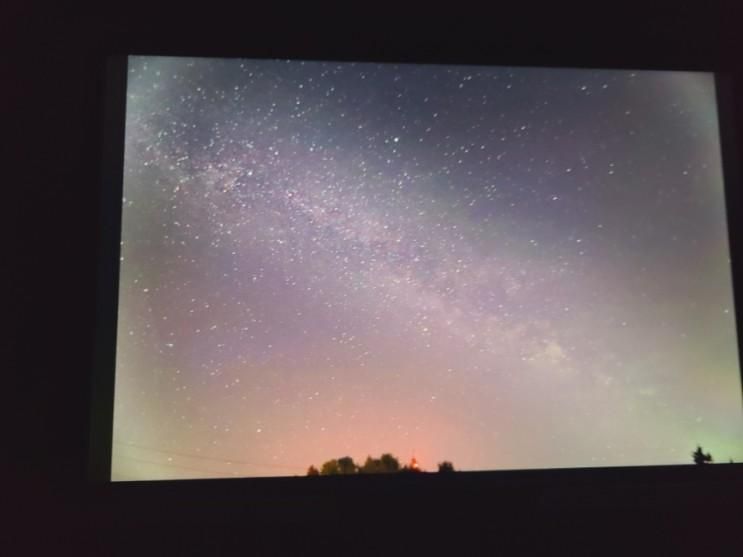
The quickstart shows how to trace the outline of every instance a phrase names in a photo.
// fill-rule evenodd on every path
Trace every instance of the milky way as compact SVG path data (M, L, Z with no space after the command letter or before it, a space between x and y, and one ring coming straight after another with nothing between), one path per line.
M446 458L463 470L688 463L698 443L720 460L743 459L743 421L713 77L704 73L572 70L135 57L129 63L113 459L113 480L304 474L308 466L348 454L358 461L388 451L407 461L413 454L427 470Z

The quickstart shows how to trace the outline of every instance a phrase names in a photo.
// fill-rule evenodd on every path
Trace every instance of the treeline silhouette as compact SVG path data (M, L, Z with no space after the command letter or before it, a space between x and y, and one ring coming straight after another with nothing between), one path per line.
M347 456L326 461L319 469L312 465L307 469L307 476L351 475L362 474L414 473L423 473L414 457L408 465L401 465L398 458L389 453L384 453L378 459L368 456L363 464L356 463L351 457ZM714 462L712 455L703 451L699 445L691 455L695 464L702 465ZM455 471L453 464L449 461L438 462L438 473L451 473ZM731 458L729 463L734 463Z
M312 465L308 468L307 476L349 475L362 474L414 473L423 473L414 457L409 464L401 465L398 458L389 453L384 453L378 459L368 456L363 464L356 463L351 457L347 456L326 461L319 469ZM442 461L438 466L438 473L450 473L455 471L453 464L448 461Z

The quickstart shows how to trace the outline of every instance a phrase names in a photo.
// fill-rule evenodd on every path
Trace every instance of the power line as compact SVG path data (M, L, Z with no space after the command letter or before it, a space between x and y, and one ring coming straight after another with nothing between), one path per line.
M120 442L113 442L116 444L125 447L152 451L160 453L180 456L185 457L218 462L226 464L242 464L250 466L262 467L289 470L295 471L298 469L303 469L303 467L274 464L269 464L232 459L226 459L190 453L186 453L133 444Z
M126 455L119 455L123 458L134 461L142 463L151 464L161 466L165 466L171 468L176 468L185 470L219 475L223 473L211 470L207 470L193 467L178 465L167 462L159 462L133 457Z

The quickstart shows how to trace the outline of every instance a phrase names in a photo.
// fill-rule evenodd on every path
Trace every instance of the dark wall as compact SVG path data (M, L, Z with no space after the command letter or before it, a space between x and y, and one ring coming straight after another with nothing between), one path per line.
M3 338L6 370L5 406L11 410L10 439L5 456L12 514L19 524L11 529L12 541L34 554L36 545L77 547L80 554L134 553L156 548L218 554L242 550L268 554L287 543L359 549L409 549L417 553L429 545L447 544L451 551L506 544L551 546L567 538L612 546L640 535L680 549L734 541L735 503L742 494L740 469L698 475L630 475L623 484L594 475L590 481L559 478L534 483L476 478L432 492L417 484L352 488L330 482L297 498L289 485L261 493L259 503L241 505L228 490L206 487L190 493L140 493L119 498L86 488L88 421L95 323L96 254L102 105L101 53L133 46L140 51L389 60L595 66L717 68L732 72L735 98L743 98L740 30L735 12L705 2L686 7L629 9L619 2L598 5L590 12L489 7L485 13L440 13L435 24L427 21L428 13L384 14L382 9L356 7L342 23L331 20L336 14L293 15L288 5L283 18L255 12L185 19L140 14L116 18L72 17L10 10L3 25L7 70L2 83L7 115L3 122L7 175L5 185L10 260L2 266L9 281L5 315L11 333ZM743 134L740 109L734 125ZM391 544L397 535L409 540L401 545ZM196 500L202 513L192 511Z

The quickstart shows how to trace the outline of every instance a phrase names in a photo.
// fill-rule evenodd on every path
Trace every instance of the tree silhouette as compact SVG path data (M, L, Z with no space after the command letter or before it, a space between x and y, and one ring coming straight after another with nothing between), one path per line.
M310 466L307 475L349 475L356 474L360 468L358 466L351 457L346 456L338 459L333 459L326 462L322 465L319 472L317 470L314 466Z
M396 472L400 470L400 464L397 458L392 455L388 453L384 453L380 458L381 465L384 472Z
M701 465L714 462L710 453L704 453L701 446L698 446L696 450L692 454L693 459L696 465Z
M438 464L438 472L443 473L450 473L455 471L453 464L449 461L444 461Z
M338 459L337 461L338 469L338 474L354 474L358 472L358 467L351 457L346 456Z
M374 474L383 473L392 473L400 471L400 464L397 458L387 452L379 458L374 458L368 456L363 466L358 470L362 473L370 473Z
M313 465L308 468L307 476L328 475L382 474L389 473L421 473L422 471L418 466L414 457L409 465L401 466L400 461L396 457L389 453L384 453L379 458L375 458L368 456L363 465L357 465L350 456L333 459L326 462L321 466L319 470ZM455 471L453 464L449 461L444 461L438 464L439 472L448 473Z
M381 459L375 459L370 456L368 456L362 467L358 470L362 473L382 473Z
M333 459L324 463L321 468L320 475L339 475L340 471L337 459Z

